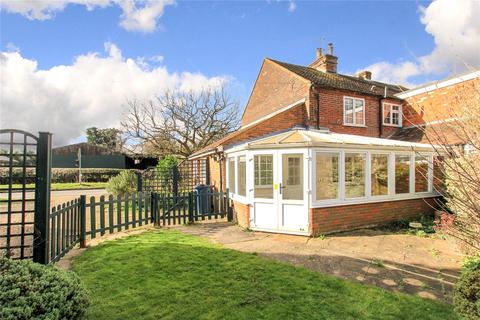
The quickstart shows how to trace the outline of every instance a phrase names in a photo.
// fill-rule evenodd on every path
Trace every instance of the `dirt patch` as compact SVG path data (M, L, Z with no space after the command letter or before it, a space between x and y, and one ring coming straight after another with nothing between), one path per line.
M420 296L426 298L450 301L454 283L458 279L461 262L463 257L452 239L423 238L412 235L390 233L380 230L362 230L330 236L323 238L311 238L287 235L245 231L235 226L224 223L175 227L184 232L206 237L215 242L223 244L227 247L245 252L253 252L266 257L299 265L328 274L377 286L387 290L403 292Z

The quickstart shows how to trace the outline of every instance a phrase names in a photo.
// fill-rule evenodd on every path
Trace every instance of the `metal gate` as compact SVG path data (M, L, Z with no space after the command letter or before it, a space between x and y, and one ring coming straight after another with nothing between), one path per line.
M32 258L36 262L44 263L46 258L47 234L48 225L47 221L50 203L51 140L51 133L41 132L38 137L28 132L12 129L2 129L0 133L0 253L14 259L25 259Z

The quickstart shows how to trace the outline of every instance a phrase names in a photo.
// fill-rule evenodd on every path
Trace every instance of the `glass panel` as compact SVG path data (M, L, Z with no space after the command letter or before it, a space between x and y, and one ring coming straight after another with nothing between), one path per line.
M397 125L399 125L399 112L392 112L392 124Z
M242 196L246 196L246 160L245 156L242 156L238 157L238 174L237 172L238 180L238 194Z
M427 157L417 155L415 158L415 192L427 192L429 191L428 184L428 169L429 165Z
M384 114L383 112L384 120L384 124L390 124L391 122L391 118L390 114L391 114L390 110L390 106L389 104L385 104L384 107Z
M364 105L363 100L355 100L355 124L362 125L364 124L364 119L363 115Z
M303 200L303 154L283 154L282 157L282 198L288 200Z
M373 196L384 195L388 195L388 160L389 156L384 154L371 154L371 193Z
M396 155L395 158L395 194L409 193L410 187L409 189L410 175L409 177L410 169L410 155Z
M273 155L254 155L254 198L262 198L273 199Z
M354 123L353 114L353 99L347 98L345 98L344 103L345 122L345 123L349 124L353 124Z
M316 200L337 199L338 197L338 179L339 155L336 153L316 153Z
M348 198L361 197L365 196L365 163L366 161L365 154L353 153L345 153L345 197Z
M235 193L235 159L233 158L228 158L228 187L230 192Z

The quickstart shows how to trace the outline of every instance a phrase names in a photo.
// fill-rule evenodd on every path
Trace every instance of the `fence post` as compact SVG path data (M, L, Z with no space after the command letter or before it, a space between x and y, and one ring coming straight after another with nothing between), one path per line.
M49 264L49 259L48 251L49 245L49 229L50 197L51 167L51 160L52 134L47 132L40 132L37 144L36 178L35 203L34 227L33 254L33 261L42 264Z
M137 192L139 192L143 191L143 186L142 173L140 172L136 172L137 180Z
M155 203L155 193L151 192L150 193L150 223L155 223L155 212L156 208Z
M226 192L226 198L227 216L227 220L228 222L232 222L233 220L233 209L231 205L230 206L229 190L227 187Z
M86 248L86 195L81 195L80 198L80 248Z
M194 210L193 205L194 205L193 198L193 192L189 192L188 195L188 219L189 223L194 223L194 218L193 214Z
M172 167L173 184L172 189L173 195L176 196L178 195L179 175L179 173L178 166L176 165Z

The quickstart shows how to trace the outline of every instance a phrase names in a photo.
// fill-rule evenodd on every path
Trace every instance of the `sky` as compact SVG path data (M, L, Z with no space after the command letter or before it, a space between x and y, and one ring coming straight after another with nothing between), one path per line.
M54 133L54 144L59 145L83 140L86 127L118 127L125 114L125 102L129 99L149 100L168 88L194 90L225 85L243 110L252 89L263 59L267 57L306 66L315 59L315 48L334 43L334 54L338 56L338 72L351 75L362 70L371 70L373 79L405 85L409 87L454 75L480 67L480 0L396 1L214 1L59 0L20 1L0 0L0 127L24 129L31 132L48 131Z

